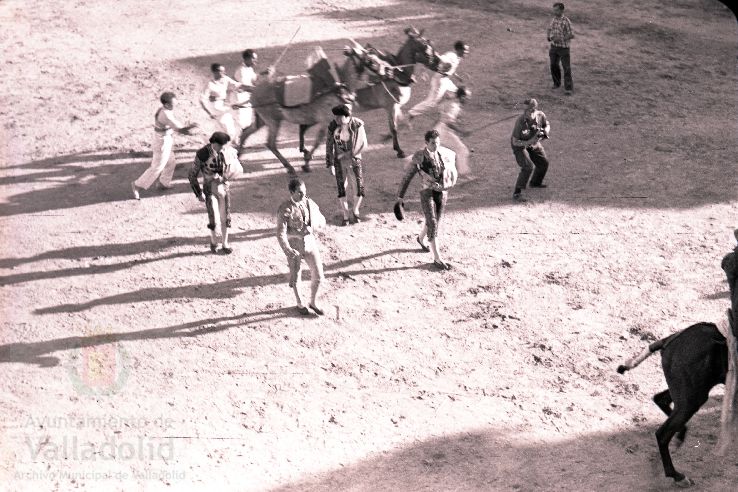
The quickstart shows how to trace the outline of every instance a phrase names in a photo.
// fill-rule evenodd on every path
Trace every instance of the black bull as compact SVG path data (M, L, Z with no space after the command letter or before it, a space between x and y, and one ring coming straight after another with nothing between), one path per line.
M675 469L669 451L669 443L676 434L679 444L683 443L687 430L686 424L708 399L710 390L718 384L724 384L728 368L728 350L725 338L714 323L698 323L651 344L641 354L618 367L617 372L622 373L635 367L655 352L661 351L662 366L668 389L653 396L653 400L668 417L655 433L665 475L674 479L678 486L692 486L693 481ZM724 257L721 265L727 276L731 294L730 327L734 336L738 337L738 324L735 317L738 312L738 293L735 288L738 277L738 245L734 251ZM738 229L735 236L738 240Z

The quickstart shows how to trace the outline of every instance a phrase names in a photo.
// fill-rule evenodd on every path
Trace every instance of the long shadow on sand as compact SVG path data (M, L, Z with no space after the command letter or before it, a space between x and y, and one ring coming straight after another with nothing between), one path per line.
M241 289L260 286L273 285L285 282L286 273L232 279L220 282L198 284L179 287L153 287L97 299L84 303L61 305L33 310L35 314L47 314L67 312L80 312L96 306L156 301L157 300L186 298L216 299L233 298L240 294ZM432 264L416 264L387 268L345 270L349 266L382 256L403 253L417 253L419 249L402 249L398 248L334 263L324 267L324 271L336 271L325 275L327 277L352 277L415 269L432 269ZM309 274L303 271L304 276Z
M211 255L209 249L205 247L206 242L203 238L187 237L173 237L132 243L74 247L43 253L32 257L0 259L0 268L13 268L23 264L52 259L63 259L79 261L92 261L110 257L138 255L152 253L157 256L132 259L124 262L98 265L90 265L52 270L47 269L36 271L0 276L0 286L47 279L110 273L148 263L200 255ZM229 236L233 243L241 243L274 236L274 229L266 228L234 233ZM198 246L197 250L162 253L168 249L183 246Z
M77 349L125 341L182 337L191 337L216 332L260 322L268 321L280 318L301 316L294 308L281 308L277 309L240 314L232 316L202 320L161 328L119 333L110 333L87 336L78 336L61 338L42 342L22 343L13 343L0 346L0 362L36 364L42 367L53 367L59 364L58 357L47 355L57 352Z
M504 429L476 430L416 441L401 450L385 453L350 464L344 464L327 473L316 474L288 485L274 488L273 492L303 491L382 490L425 491L459 490L476 491L508 491L593 490L619 492L625 490L674 491L673 481L664 477L653 432L660 421L628 430L594 433L560 440L523 444L517 434ZM714 433L719 427L719 402L714 399L692 419L691 433L682 448L673 454L677 468L696 480L702 490L727 490L738 478L738 469L728 466L729 460L718 466L712 454L715 441ZM494 416L482 415L480 419L488 420Z

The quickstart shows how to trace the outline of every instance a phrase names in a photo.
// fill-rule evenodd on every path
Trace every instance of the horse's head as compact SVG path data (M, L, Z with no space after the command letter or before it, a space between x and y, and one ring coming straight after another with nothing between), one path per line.
M423 36L423 30L418 31L415 27L411 26L403 30L407 36L407 39L397 56L398 63L406 65L420 63L432 69L438 65L439 57L434 48L430 40Z

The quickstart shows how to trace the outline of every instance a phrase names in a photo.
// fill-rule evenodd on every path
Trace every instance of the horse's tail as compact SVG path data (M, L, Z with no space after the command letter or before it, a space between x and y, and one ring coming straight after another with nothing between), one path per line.
M629 370L633 369L642 363L646 359L658 351L662 350L670 340L681 332L679 332L652 343L647 346L641 353L625 362L625 363L618 366L617 373L622 374Z

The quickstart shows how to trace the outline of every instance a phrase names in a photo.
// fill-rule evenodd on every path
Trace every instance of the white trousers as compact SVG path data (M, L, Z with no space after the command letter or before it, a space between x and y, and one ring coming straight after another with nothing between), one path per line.
M211 102L207 104L209 111L217 117L213 120L214 131L221 131L227 133L233 141L237 136L237 131L232 112L225 104L223 101L216 101L215 103Z
M148 189L158 179L162 185L169 186L171 182L176 165L176 161L173 150L173 136L171 133L163 134L154 132L152 147L153 155L150 167L134 182L137 187L144 189Z
M438 122L434 128L439 133L441 145L450 149L456 153L456 165L459 175L468 175L471 171L469 164L469 150L458 135L444 123Z
M408 114L414 117L428 112L436 107L446 92L449 91L456 92L457 87L448 76L444 76L440 74L435 74L431 79L429 91L426 99L409 110Z
M254 118L254 111L252 107L248 106L249 107L239 108L238 113L238 125L241 130L250 127L253 122Z

